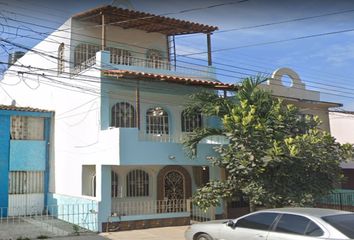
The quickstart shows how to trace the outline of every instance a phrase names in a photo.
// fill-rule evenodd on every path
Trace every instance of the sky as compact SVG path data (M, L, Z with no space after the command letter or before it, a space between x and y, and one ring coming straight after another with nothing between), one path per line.
M169 14L166 16L216 26L220 29L212 35L213 63L217 70L221 81L232 83L238 82L245 77L258 75L267 76L279 67L289 67L296 71L309 89L316 90L321 93L321 100L342 103L345 110L354 110L354 0L246 0L242 1L236 0L195 0L191 1L181 0L131 0L130 4L137 10L157 14ZM112 0L69 1L65 0L58 1L28 0L0 0L0 37L8 39L27 46L32 47L48 34L50 30L37 27L33 24L49 26L55 28L59 26L73 14L102 5L112 4ZM189 55L179 59L190 59L190 57L205 60L206 54L195 54L206 51L206 36L201 34L176 37L178 55ZM0 48L0 61L6 62L8 53L19 49L6 45ZM23 29L37 30L37 34ZM190 12L184 10L196 9ZM201 65L206 63L199 60ZM0 67L5 68L6 64ZM13 21L8 18L18 20Z

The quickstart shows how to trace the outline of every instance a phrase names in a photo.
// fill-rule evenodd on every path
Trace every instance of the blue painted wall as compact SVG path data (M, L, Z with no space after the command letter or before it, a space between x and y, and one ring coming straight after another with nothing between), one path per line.
M24 140L10 140L10 171L46 171L46 141Z
M197 155L196 159L190 159L186 154L185 150L182 144L176 143L166 143L146 141L139 141L138 139L139 133L137 128L122 128L120 131L120 165L189 165L198 166L207 165L211 164L206 159L207 156L217 156L213 148L216 145L208 144L198 144ZM170 160L169 155L173 155L176 159Z
M10 135L10 116L0 115L0 148L1 146L0 155L0 207L8 207L8 177L9 165ZM7 216L7 212L3 211L5 212L2 212L3 216Z

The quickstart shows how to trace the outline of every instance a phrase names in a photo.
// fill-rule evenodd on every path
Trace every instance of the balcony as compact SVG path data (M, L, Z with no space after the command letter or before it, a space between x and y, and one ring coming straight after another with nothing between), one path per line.
M145 73L160 74L175 76L180 76L194 78L201 78L207 80L215 81L216 79L214 68L210 66L203 66L183 61L179 61L176 63L171 62L165 58L157 51L152 51L154 54L133 53L127 50L118 48L109 47L105 50L109 52L109 63L106 64L105 68L114 69L145 72ZM99 66L104 64L97 62L96 55L100 48L96 45L80 44L75 48L74 67L71 74L76 75L85 70L94 66L95 64Z

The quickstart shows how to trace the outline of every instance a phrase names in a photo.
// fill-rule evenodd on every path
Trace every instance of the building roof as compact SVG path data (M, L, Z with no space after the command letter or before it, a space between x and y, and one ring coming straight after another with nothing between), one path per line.
M297 102L308 103L315 104L321 106L328 107L326 108L335 107L341 107L344 105L340 103L331 102L316 100L305 99L292 97L282 96L277 95L273 95L274 97L278 97L288 101L292 101L292 102L296 101Z
M220 90L227 90L236 91L239 87L238 85L218 82L219 81L214 81L192 78L184 77L168 75L160 74L147 73L143 72L123 70L103 70L103 74L107 76L127 78L132 78L142 80L148 80L146 79L167 82L181 84L185 85L198 86Z
M0 111L3 110L11 111L15 111L32 112L38 112L47 113L52 112L52 111L35 108L27 107L20 107L9 105L0 105Z
M158 32L167 35L179 35L183 34L204 33L209 33L219 29L214 26L205 25L188 21L180 20L176 19L153 14L125 9L107 5L82 12L77 14L71 17L74 19L91 22L101 25L101 15L104 14L105 18L105 23L111 25L118 26L124 28L124 29L133 28L141 30L148 32Z

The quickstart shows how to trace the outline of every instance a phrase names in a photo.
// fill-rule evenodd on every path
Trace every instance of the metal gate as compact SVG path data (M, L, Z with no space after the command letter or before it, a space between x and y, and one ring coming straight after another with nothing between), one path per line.
M44 207L44 171L11 171L9 174L9 197L8 216L28 215L39 214L43 213Z

